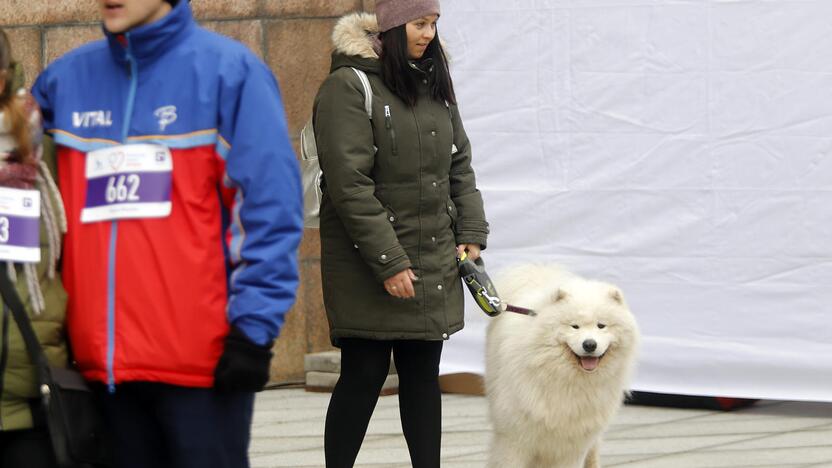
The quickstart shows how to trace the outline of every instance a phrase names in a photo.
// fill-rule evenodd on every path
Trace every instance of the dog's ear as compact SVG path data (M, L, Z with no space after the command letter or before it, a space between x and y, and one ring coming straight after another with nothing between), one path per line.
M554 303L556 303L567 299L568 298L568 294L564 291L562 289L558 289L556 293L554 294L552 298Z
M609 291L609 296L612 300L621 305L624 303L623 296L620 290L614 288Z

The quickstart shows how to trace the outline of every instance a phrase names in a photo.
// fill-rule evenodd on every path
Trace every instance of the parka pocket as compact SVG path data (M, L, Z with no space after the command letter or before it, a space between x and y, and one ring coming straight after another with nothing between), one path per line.
M384 106L385 127L387 130L391 143L391 151L393 156L397 156L398 150L396 138L395 128L393 126L392 117L389 104Z

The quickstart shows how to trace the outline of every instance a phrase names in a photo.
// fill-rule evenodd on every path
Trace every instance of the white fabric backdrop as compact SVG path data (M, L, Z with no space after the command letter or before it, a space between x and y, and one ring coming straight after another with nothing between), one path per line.
M512 263L544 260L558 262L583 275L605 279L621 286L640 324L644 338L634 389L672 393L832 401L832 62L832 1L772 0L443 0L439 27L452 56L455 81L466 128L473 143L474 161L493 234L485 258L492 276ZM466 329L446 343L441 373L482 372L486 317L469 301Z

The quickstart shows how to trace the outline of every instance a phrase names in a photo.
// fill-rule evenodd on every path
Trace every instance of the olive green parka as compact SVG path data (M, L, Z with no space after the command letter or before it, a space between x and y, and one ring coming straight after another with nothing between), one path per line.
M40 397L35 369L31 362L24 341L11 311L4 301L0 301L1 308L0 313L0 431L6 431L26 429L33 427L32 405L38 405ZM39 313L32 311L30 293L19 264L15 266L17 270L16 290L21 301L24 305L32 326L50 365L57 367L66 367L68 361L64 323L67 298L59 273L50 278L47 261L43 260L37 265L37 274L46 309ZM45 259L50 257L48 235L42 217L40 233L41 258ZM54 167L54 151L48 150L43 152L45 161L49 167ZM52 206L57 206L61 203L56 192L46 189L41 195L48 192ZM16 88L22 87L24 82L21 70L19 66L15 78ZM6 262L0 261L0 274L8 275Z
M477 188L471 162L471 148L456 105L433 99L428 93L432 73L412 67L421 84L418 102L412 108L385 86L380 74L381 64L372 44L378 28L374 14L356 13L341 18L333 31L334 48L331 71L315 98L314 125L323 177L323 194L320 215L322 284L332 343L338 345L338 338L353 337L386 340L443 340L463 327L463 290L456 263L457 244L479 244L485 249L488 231L481 195ZM414 282L416 298L400 299L390 296L383 287L384 280L410 267L419 279ZM373 90L372 119L366 113L362 83L350 66L366 72Z

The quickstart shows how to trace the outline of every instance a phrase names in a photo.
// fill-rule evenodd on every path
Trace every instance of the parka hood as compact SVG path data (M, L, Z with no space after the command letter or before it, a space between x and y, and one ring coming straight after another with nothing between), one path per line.
M358 12L349 14L339 19L333 30L332 39L334 48L332 56L331 72L342 67L354 67L369 73L378 73L380 69L379 56L377 49L379 29L377 20L374 14Z

